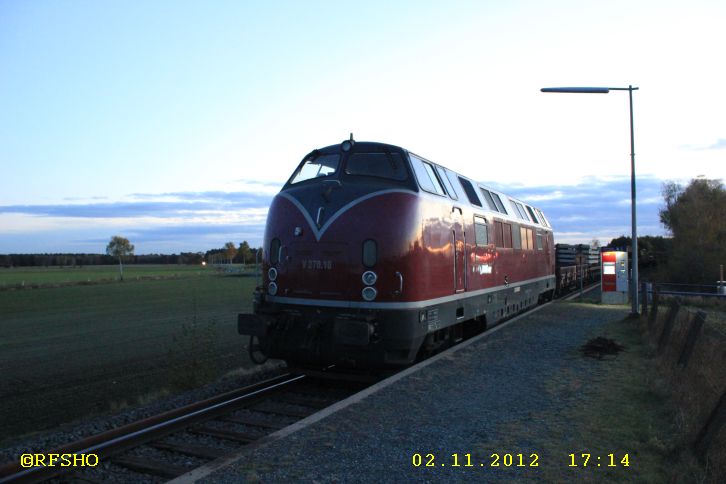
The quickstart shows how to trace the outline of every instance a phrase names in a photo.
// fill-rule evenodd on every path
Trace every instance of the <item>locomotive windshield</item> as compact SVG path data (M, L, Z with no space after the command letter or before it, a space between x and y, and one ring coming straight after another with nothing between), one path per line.
M407 172L402 159L399 153L354 153L348 159L345 172L350 175L356 175L371 176L395 180L402 181L407 179Z
M314 178L328 176L333 174L337 171L340 160L340 154L325 154L317 156L312 155L303 163L293 176L290 183L294 184Z

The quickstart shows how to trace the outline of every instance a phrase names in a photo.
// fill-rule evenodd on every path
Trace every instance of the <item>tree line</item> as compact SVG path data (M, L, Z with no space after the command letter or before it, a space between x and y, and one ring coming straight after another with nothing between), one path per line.
M667 265L673 246L673 239L670 237L656 236L638 236L639 268L646 268ZM612 239L608 245L608 247L621 250L631 251L631 236L622 236Z
M47 267L51 266L68 267L78 267L98 265L110 265L119 263L117 257L106 254L80 253L46 253L42 254L8 254L0 255L0 267ZM124 263L141 264L200 264L204 259L204 253L183 252L179 254L158 254L128 255L124 257Z
M665 182L662 189L665 206L659 210L660 222L669 233L670 237L638 237L639 267L658 266L658 270L652 273L652 279L658 282L713 284L720 278L720 265L726 266L726 189L721 181L703 178L695 178L686 187L674 182ZM630 249L630 237L622 236L610 241L610 247L621 247Z
M139 255L133 254L133 245L129 244L129 251L116 251L118 238L129 241L119 236L113 236L106 249L106 253L54 253L32 254L0 254L0 267L48 267L52 266L63 267L76 267L119 264L119 254L124 264L168 264L197 265L205 261L209 262L214 260L216 255L223 255L218 262L231 263L255 263L257 252L263 249L251 247L247 241L243 241L239 245L229 242L223 247L202 252L182 252L178 254L147 254ZM113 240L117 240L116 245Z
M247 241L244 241L237 246L232 242L227 242L222 248L210 250L205 253L205 258L208 262L249 264L261 259L262 255L262 248L251 247Z

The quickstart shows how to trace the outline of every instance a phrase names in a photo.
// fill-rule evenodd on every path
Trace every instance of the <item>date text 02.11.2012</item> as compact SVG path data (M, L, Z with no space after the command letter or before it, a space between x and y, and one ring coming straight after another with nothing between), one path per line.
M415 452L412 456L412 465L415 467L442 467L446 466L453 467L539 467L539 455L535 453L491 453L488 458L482 459L472 458L472 453L454 453L438 461L436 455L432 453L424 454Z

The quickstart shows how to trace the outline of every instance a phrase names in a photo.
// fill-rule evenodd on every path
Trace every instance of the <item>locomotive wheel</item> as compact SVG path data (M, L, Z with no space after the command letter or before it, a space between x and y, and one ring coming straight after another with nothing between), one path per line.
M252 362L256 364L261 364L265 363L269 358L261 351L259 341L259 339L257 344L254 343L256 336L250 336L250 340L249 344L248 349L249 356Z

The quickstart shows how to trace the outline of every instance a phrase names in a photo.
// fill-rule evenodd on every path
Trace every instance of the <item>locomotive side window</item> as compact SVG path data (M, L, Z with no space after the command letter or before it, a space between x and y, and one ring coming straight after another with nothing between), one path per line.
M522 250L533 250L533 238L532 229L524 227L520 227L521 245Z
M456 175L448 169L443 169L445 172L450 185L453 189L456 194L457 199L463 198L465 194L463 193L461 185L457 182Z
M534 244L533 235L534 233L533 229L527 229L527 241L528 249L530 250L534 250Z
M430 164L411 154L410 155L411 163L414 169L415 174L422 189L428 192L440 195L445 195L445 192L438 178Z
M551 226L548 221L544 215L541 210L535 208L535 210L539 217L539 219L542 223L544 225L547 227L551 227Z
M407 173L400 154L396 153L354 153L348 159L345 172L351 175L360 175L371 176L390 179L400 181L406 180Z
M542 234L543 235L540 231L537 231L536 236L536 244L537 250L542 250L543 248Z
M488 235L488 229L486 221L484 218L475 216L474 218L475 226L475 233L476 245L479 247L485 247L489 244Z
M518 203L519 208L522 214L523 219L527 221L531 221L531 220L528 215L526 210L522 205L521 203Z
M437 194L441 195L445 195L446 193L433 167L430 163L424 162L423 161L423 165L430 178L434 185Z
M502 223L503 233L503 248L512 248L513 244L512 243L512 225L508 223Z
M516 213L519 218L526 221L530 221L524 208L520 203L510 199L510 201L515 208Z
M517 207L517 202L516 202L510 198L510 200L509 198L511 204L514 208L516 217L520 219L522 219L522 215L518 206Z
M526 205L526 208L533 221L538 224L540 223L534 213L533 209L528 205Z
M458 178L471 204L476 205L474 206L483 207L471 183L467 180L459 176Z
M512 224L512 247L515 249L520 249L522 248L521 239L521 229L519 225L517 224Z
M503 235L503 227L501 221L494 221L494 244L499 247L503 247L504 236Z
M319 177L328 176L333 174L337 171L340 160L340 154L327 154L318 156L312 155L303 163L293 176L290 183L293 184Z
M508 214L508 213L503 204L498 194L491 192L492 196L497 207L498 211L504 214Z
M458 196L445 172L443 168L436 166L436 169L439 176L446 188L446 190L451 198L458 201Z
M490 192L487 190L481 187L479 187L490 210L494 211L498 211L498 210Z

